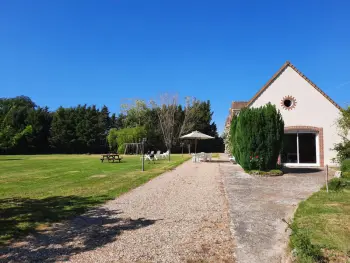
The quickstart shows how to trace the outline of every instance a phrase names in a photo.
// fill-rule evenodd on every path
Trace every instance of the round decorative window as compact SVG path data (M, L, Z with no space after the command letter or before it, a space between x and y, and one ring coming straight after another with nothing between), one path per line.
M288 110L291 110L295 108L297 102L295 98L291 96L286 96L282 99L281 104L281 105L284 109Z

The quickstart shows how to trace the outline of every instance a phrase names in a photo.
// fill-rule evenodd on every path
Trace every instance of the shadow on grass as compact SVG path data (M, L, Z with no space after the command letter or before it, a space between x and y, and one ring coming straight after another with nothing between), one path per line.
M86 212L88 208L100 203L102 199L106 199L106 197L94 198L95 199L73 196L57 196L43 199L5 199L1 200L0 219L0 234L3 242L11 238L17 238L22 235L32 232L32 235L26 237L20 242L13 242L0 250L1 257L7 262L54 262L60 260L67 260L71 256L75 254L94 249L115 240L118 235L123 231L129 231L148 226L153 224L158 220L149 220L144 218L140 218L135 220L120 217L121 212L116 210L110 210L103 208L94 208ZM66 221L62 223L53 223L69 218L73 220ZM75 217L73 217L84 212L85 214ZM42 223L52 223L44 225Z
M324 171L323 170L319 168L297 168L287 167L283 167L283 169L282 169L285 174L309 174L316 173Z
M55 196L41 199L19 198L9 198L0 200L0 242L25 234L35 229L40 224L55 222L65 219L68 219L73 216L84 213L88 209L107 200L107 197L102 196L94 198L81 197L75 196Z
M18 158L8 158L6 159L0 159L0 161L15 161L22 160L24 159Z

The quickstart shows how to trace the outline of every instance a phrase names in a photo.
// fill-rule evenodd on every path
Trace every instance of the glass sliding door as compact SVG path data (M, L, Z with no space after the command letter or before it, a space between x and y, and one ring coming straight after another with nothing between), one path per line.
M316 134L314 133L300 133L298 134L299 144L299 163L305 163L316 164L317 160L316 155Z
M283 149L282 153L281 158L282 163L287 164L304 166L311 165L316 165L318 161L317 154L318 149L317 148L317 134L310 132L292 132L290 133L285 133L283 143Z

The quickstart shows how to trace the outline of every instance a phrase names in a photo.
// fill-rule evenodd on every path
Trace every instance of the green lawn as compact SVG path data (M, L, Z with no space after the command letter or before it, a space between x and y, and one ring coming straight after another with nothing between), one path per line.
M350 262L350 178L344 178L340 179L333 179L329 185L329 193L327 193L325 187L300 204L295 215L293 224L297 231L308 237L312 244L321 249L329 262ZM291 239L291 245L295 244L301 246L308 251L306 244L300 241L298 235L294 234ZM309 256L305 255L300 259L300 262L312 262ZM345 261L347 257L349 261Z
M82 213L91 207L100 204L142 184L162 173L177 166L189 158L188 156L172 155L171 162L163 160L152 163L145 162L145 172L141 172L141 162L139 156L125 156L121 163L101 163L98 155L42 155L22 156L0 156L0 243L4 244L16 237L27 233L45 224L69 218Z

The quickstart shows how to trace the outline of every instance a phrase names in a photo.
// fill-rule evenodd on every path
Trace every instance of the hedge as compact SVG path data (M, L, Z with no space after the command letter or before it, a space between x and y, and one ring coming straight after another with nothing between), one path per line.
M275 106L270 104L271 103L259 108L248 108L242 109L238 116L233 118L231 124L231 134L230 138L232 147L231 151L237 162L246 170L264 170L262 171L276 169L278 157L281 152L284 132L284 124L282 116Z

